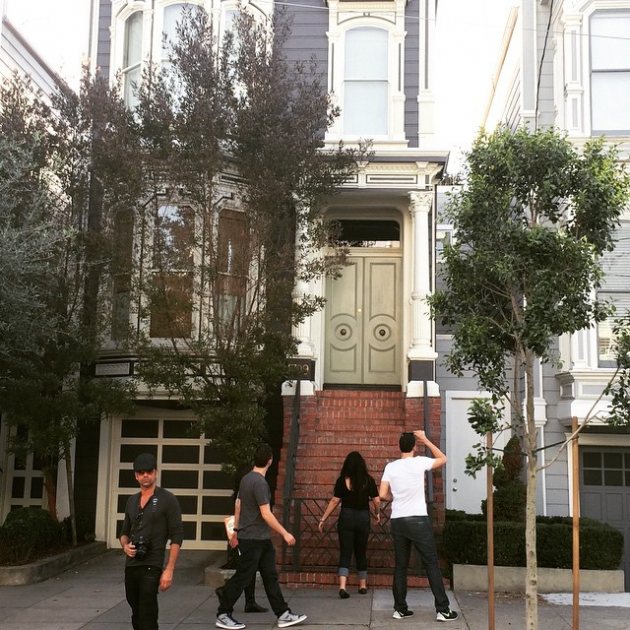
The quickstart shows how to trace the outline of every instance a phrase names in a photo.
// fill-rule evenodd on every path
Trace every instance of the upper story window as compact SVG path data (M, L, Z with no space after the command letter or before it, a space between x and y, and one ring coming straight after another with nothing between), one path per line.
M123 80L123 91L125 102L128 106L132 107L137 104L137 87L140 83L141 75L142 48L143 28L143 14L140 10L129 16L125 22L124 39L123 62L122 72Z
M194 244L194 216L191 207L166 204L158 207L153 232L152 282L149 288L150 298L150 337L155 338L168 338L189 337L192 333L193 254Z
M597 296L599 300L611 302L615 307L615 314L597 325L598 341L598 361L599 367L616 367L616 341L613 329L615 319L630 313L630 288L628 282L630 275L630 220L622 220L616 234L615 250L603 253L601 263L604 276Z
M369 137L386 135L388 131L388 99L389 95L388 68L388 31L379 28L365 27L347 30L345 40L344 81L343 86L344 93L342 110L344 129L344 135Z
M593 13L590 22L592 128L594 132L616 132L627 133L630 129L630 11L601 11Z

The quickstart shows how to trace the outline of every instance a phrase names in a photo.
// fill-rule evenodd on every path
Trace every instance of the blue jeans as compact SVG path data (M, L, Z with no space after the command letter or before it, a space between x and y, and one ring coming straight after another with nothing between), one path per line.
M241 554L237 563L236 570L232 577L228 580L223 588L217 614L232 613L234 605L239 598L244 589L251 581L257 570L260 574L263 582L264 589L272 609L277 616L281 615L289 608L284 598L279 585L275 559L275 550L270 539L239 539L239 547Z
M158 630L158 603L157 598L160 579L162 571L160 567L148 566L132 566L125 569L125 586L126 598L132 610L132 626L134 630Z
M358 575L361 580L367 578L367 547L370 529L370 517L369 510L361 510L349 508L342 508L340 517L338 521L338 532L340 548L339 571L339 576L348 576L352 557L354 553Z
M406 598L407 594L407 576L410 553L412 544L421 559L435 600L436 611L441 612L449 610L450 606L449 599L444 588L441 571L439 567L437 551L434 539L432 525L428 516L414 516L391 519L391 532L393 537L395 557L395 564L393 586L394 606L396 610L403 611L408 609Z

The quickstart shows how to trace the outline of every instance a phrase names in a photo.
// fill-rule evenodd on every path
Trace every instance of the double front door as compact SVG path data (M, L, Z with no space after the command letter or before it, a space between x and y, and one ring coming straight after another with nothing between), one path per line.
M332 384L401 385L401 318L400 313L401 261L399 257L354 255L349 258L349 264L343 268L340 278L327 278L325 373L325 383Z

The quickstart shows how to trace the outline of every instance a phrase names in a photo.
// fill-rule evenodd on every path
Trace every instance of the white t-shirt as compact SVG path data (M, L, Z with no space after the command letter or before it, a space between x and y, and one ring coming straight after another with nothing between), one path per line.
M399 518L413 516L428 516L425 494L425 472L431 469L435 459L423 456L416 457L402 458L389 463L385 467L382 477L382 481L388 482L393 499L392 505L391 518Z

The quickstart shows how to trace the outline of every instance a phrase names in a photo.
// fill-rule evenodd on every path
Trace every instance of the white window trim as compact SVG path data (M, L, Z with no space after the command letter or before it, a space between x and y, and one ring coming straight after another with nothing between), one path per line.
M405 35L404 25L406 0L394 0L393 7L391 2L344 2L340 4L339 0L329 0L329 29L327 34L329 42L328 67L328 88L334 105L342 107L344 90L345 42L347 31L359 28L379 28L388 32L388 105L387 134L370 137L376 145L394 149L406 148L408 143L405 135L404 122L404 106L405 102L404 83L405 51L404 47ZM325 139L327 143L335 144L342 140L349 143L357 142L368 137L344 134L343 110L328 131Z

